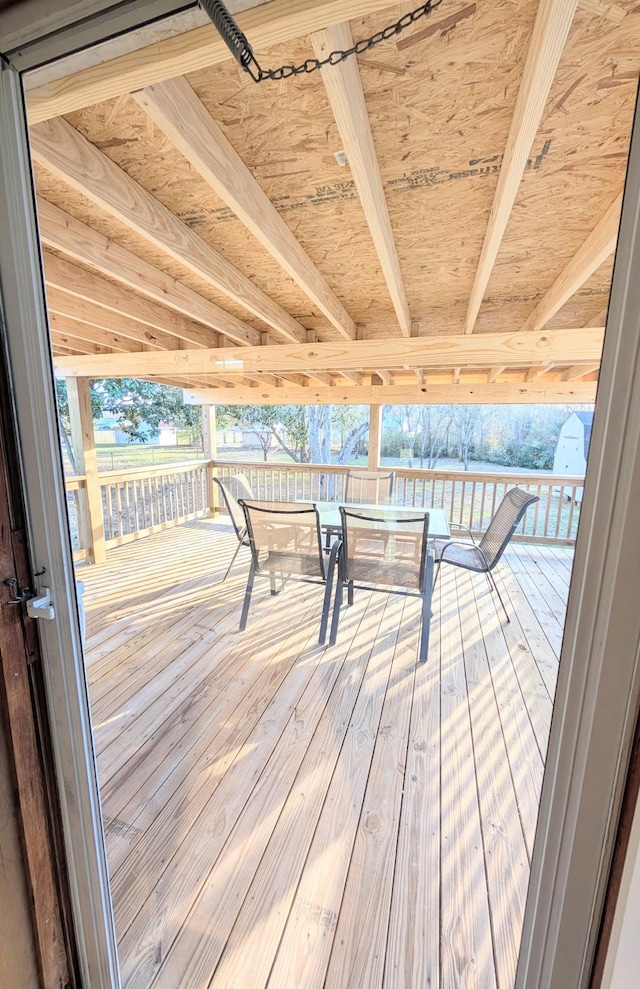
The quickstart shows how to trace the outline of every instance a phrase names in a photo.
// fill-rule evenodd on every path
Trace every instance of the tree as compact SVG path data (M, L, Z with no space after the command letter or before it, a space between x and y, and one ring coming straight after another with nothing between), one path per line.
M91 380L90 392L93 418L97 419L107 414L116 416L119 428L133 440L145 442L149 439L149 430L156 431L161 422L170 421L178 428L189 429L194 436L200 437L202 427L200 406L184 405L181 389L134 379ZM66 381L57 378L56 383L57 402L61 428L61 439L74 469L75 465L69 438L70 424Z
M404 422L408 434L413 440L414 455L418 456L420 463L420 468L434 469L444 450L452 420L450 407L444 406L422 405L408 405L401 407L404 415Z
M217 414L218 423L223 426L233 426L253 432L259 440L263 451L264 460L267 461L272 439L276 439L284 451L296 462L308 462L309 458L308 436L305 418L304 406L236 406L226 405L218 407Z
M218 411L218 422L222 425L234 426L251 430L260 440L266 462L272 438L276 439L284 451L296 462L331 463L332 459L341 464L346 463L354 454L360 441L368 429L368 410L363 406L219 406ZM340 446L336 456L332 452L332 438L340 435Z
M337 406L332 408L332 421L340 435L340 448L335 461L339 464L346 464L355 454L358 449L360 442L369 429L369 411L367 406Z
M475 446L479 431L481 429L488 412L488 407L472 405L451 405L450 410L451 418L459 459L463 463L464 471L468 470L471 450Z

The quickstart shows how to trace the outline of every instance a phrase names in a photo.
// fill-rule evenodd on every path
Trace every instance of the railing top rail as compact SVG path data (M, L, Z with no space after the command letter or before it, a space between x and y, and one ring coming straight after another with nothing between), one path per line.
M86 486L86 475L71 475L65 477L65 483L67 490L76 490Z
M184 461L156 466L150 466L118 470L100 471L98 477L100 484L111 483L134 479L140 477L148 477L161 476L180 473L185 473L195 469L210 466L212 461L203 459L203 460Z
M530 473L512 472L508 470L480 472L459 470L444 470L421 468L407 468L395 467L396 477L437 480L493 481L523 484L546 484L572 486L583 486L584 476L560 475L548 473ZM303 472L345 474L351 469L349 465L270 462L260 461L241 461L216 459L211 461L213 467L275 471L279 470Z

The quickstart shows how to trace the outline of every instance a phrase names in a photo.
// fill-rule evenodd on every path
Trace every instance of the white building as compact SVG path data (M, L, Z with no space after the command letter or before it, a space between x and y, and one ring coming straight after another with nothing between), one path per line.
M585 475L593 420L593 411L586 412L573 412L562 425L554 458L553 473L561 475L580 476Z

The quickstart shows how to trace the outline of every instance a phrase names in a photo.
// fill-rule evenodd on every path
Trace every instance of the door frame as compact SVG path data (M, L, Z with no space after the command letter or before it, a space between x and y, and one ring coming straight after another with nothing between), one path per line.
M586 482L565 631L516 983L517 989L583 988L588 983L603 905L640 694L640 609L636 605L640 578L640 128L636 114ZM0 72L0 161L5 176L0 181L0 225L11 234L0 241L0 269L33 556L39 570L46 565L55 600L56 620L41 627L49 708L71 878L71 889L84 981L94 989L118 987L117 955L76 606L73 569L66 514L66 496L58 442L54 387L22 92L18 69L43 63L54 49L57 55L74 50L74 30L86 45L90 21L74 26L73 19L114 5L100 0L55 4L33 0L11 10L14 28L30 52L5 61ZM118 7L128 15L130 30L150 20L156 8L167 14L167 2L132 3ZM55 7L64 31L51 33L51 12ZM98 17L92 42L103 40ZM34 6L48 14L40 23L33 13Z
M22 486L27 508L28 541L34 572L43 572L52 591L56 620L39 622L44 679L79 965L84 986L100 989L118 989L120 981L87 689L80 634L62 462L59 445L53 369L48 333L41 259L35 215L35 202L28 148L22 88L18 73L3 60L0 66L0 214L0 278L5 339L21 462Z

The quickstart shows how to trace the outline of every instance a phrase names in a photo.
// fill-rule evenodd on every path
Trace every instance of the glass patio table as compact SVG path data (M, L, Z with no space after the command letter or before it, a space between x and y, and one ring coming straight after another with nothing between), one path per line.
M388 514L389 519L393 519L398 512L429 512L429 538L450 539L450 530L445 512L438 508L421 508L410 506L329 502L319 501L315 502L319 515L321 529L340 533L341 527L340 505L365 514L368 509L378 512L383 511ZM312 504L308 500L300 503Z

